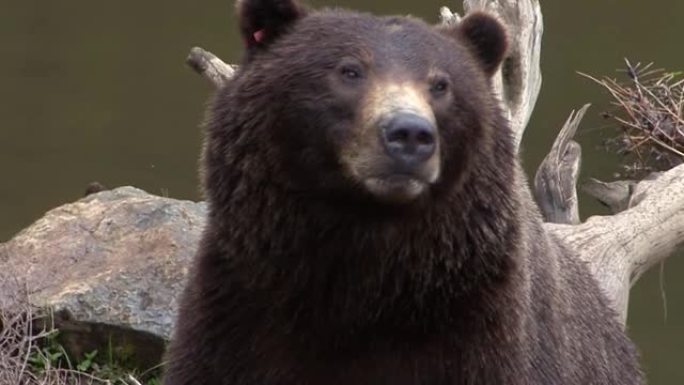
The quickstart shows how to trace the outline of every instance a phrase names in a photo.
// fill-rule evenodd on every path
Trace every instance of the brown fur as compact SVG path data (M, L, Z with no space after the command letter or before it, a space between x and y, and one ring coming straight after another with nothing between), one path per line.
M464 22L467 29L438 30L410 17L385 18L330 9L292 19L271 20L278 35L255 46L231 83L218 93L211 109L203 158L204 187L209 205L208 222L181 306L174 338L169 351L165 385L300 385L611 384L634 385L642 383L635 351L585 266L545 231L517 160L511 132L490 90L489 77L502 60L505 44L502 26L482 13ZM439 132L440 177L424 194L409 203L393 204L377 200L342 166L358 149L377 148L372 135L364 134L364 96L373 84L404 78L423 86ZM353 57L364 72L358 83L341 83L337 69L341 59ZM448 93L436 95L430 86L436 69L449 80ZM290 4L303 14L299 5L284 1L253 1L259 6ZM243 26L256 25L248 12L241 12Z

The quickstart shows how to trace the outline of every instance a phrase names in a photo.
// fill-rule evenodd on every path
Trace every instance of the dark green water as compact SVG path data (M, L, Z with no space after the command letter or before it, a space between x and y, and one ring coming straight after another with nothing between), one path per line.
M0 0L0 241L6 240L54 206L80 198L87 183L96 180L109 186L134 185L151 192L179 198L198 199L196 165L200 143L199 123L211 87L182 64L190 46L201 45L229 61L237 61L241 44L236 33L230 1L96 1ZM530 173L537 167L570 110L590 101L594 104L578 135L584 151L582 177L609 177L617 170L616 159L598 148L602 138L609 134L598 114L607 104L607 96L600 89L575 74L577 70L599 75L613 73L625 57L672 69L684 70L684 52L681 40L684 35L684 0L577 0L571 1L543 1L545 33L542 57L544 80L541 96L524 140L524 160ZM667 318L664 311L657 270L647 275L632 293L629 328L644 355L644 364L651 384L684 385L684 255L671 258L665 267L664 284L667 297ZM381 13L413 14L434 22L442 0L406 1L386 1L318 0L314 5L337 5ZM585 196L581 196L583 217L606 212Z

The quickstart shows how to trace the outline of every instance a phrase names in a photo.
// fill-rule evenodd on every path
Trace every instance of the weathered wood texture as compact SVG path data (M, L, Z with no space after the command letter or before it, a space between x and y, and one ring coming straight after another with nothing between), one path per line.
M586 105L578 111L571 113L553 144L549 153L538 168L534 181L534 196L547 222L559 223L576 224L580 223L579 208L576 185L579 175L581 156L581 148L578 143L572 140L584 115L590 105Z
M223 86L233 75L235 70L234 66L227 64L213 54L199 47L193 47L185 61L191 68L211 82L212 84L218 88Z
M595 181L588 187L617 213L610 216L594 216L580 224L576 186L580 168L581 152L579 144L572 140L588 105L576 112L572 112L535 177L534 194L546 221L546 229L562 239L587 263L619 314L623 323L626 319L630 288L645 271L674 253L684 242L684 165L640 182L627 181L608 184ZM483 10L495 14L509 29L510 48L505 61L494 81L494 86L515 132L518 146L534 108L541 86L540 56L543 21L538 0L464 0L464 11ZM187 61L193 69L219 87L231 78L234 69L210 53L194 47ZM439 11L442 23L458 23L461 17L444 7Z

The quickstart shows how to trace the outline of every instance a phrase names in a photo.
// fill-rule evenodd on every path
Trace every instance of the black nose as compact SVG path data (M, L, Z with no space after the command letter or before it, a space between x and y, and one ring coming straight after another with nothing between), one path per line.
M401 113L394 116L384 125L383 132L384 145L390 156L409 165L425 161L434 154L436 146L436 128L433 123L418 115L410 113Z

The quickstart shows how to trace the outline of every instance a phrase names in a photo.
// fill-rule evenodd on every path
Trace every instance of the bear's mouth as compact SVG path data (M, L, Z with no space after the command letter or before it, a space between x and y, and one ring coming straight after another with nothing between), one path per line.
M427 188L429 183L412 175L400 174L395 175L371 177L364 179L363 183L366 189L374 196L382 201L390 203L407 203L414 200L424 192Z

